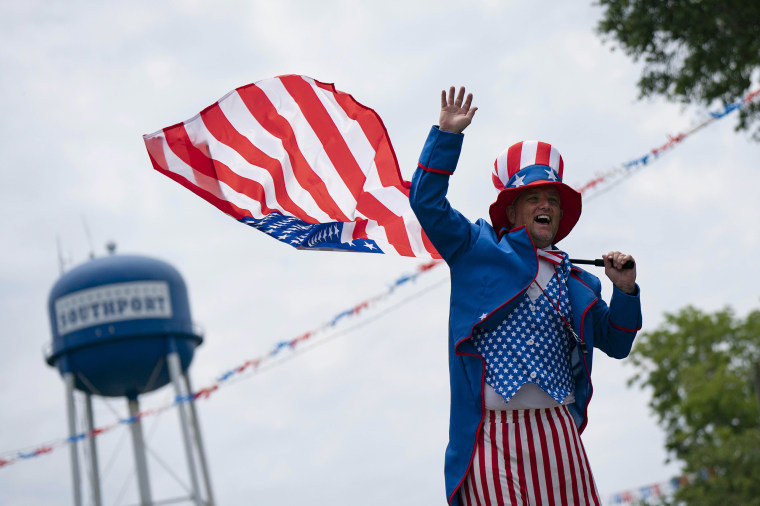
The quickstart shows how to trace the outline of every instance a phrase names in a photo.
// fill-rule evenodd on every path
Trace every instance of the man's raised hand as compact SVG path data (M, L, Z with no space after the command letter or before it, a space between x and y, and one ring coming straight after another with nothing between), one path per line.
M455 87L451 86L448 92L448 97L445 89L441 93L441 109L439 121L439 129L446 132L460 133L470 124L478 107L471 107L473 96L470 92L465 99L465 88L460 86L458 94L455 95Z

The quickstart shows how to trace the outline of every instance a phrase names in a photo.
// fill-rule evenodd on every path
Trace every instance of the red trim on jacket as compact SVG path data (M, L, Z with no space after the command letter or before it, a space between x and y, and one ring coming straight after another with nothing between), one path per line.
M479 433L482 430L485 412L484 397L484 391L486 368L485 359L479 354L456 353L457 355L462 356L476 357L481 359L482 364L481 387L481 418L476 433L475 442L467 468L467 471L454 489L451 495L447 498L447 503L451 504L453 498L458 492L466 478L472 465L478 442ZM470 338L471 334L469 336L459 341L455 347L455 353L457 345L465 340Z
M453 175L454 171L445 171L440 169L436 169L424 166L422 164L418 163L418 167L427 172L429 172L447 175Z
M626 332L637 332L642 329L641 328L641 327L634 329L630 329L622 327L616 325L610 321L609 325L617 330L618 330Z
M589 394L584 407L584 417L583 422L578 429L580 435L585 428L588 422L588 407L590 404L591 399L593 395L593 384L585 355L582 350L578 350L582 357L589 384ZM575 278L593 294L595 295L594 300L587 306L582 315L579 327L580 331L579 338L585 347L585 342L583 336L585 318L588 311L599 299L595 292L576 274Z

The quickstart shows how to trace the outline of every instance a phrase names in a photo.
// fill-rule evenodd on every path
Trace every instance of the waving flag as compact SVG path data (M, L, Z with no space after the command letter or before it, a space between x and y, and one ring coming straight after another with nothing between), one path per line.
M233 217L299 249L345 250L440 258L422 230L408 203L409 183L403 180L386 129L377 113L359 103L350 95L336 90L334 86L296 75L285 75L237 88L190 119L143 137L154 168Z

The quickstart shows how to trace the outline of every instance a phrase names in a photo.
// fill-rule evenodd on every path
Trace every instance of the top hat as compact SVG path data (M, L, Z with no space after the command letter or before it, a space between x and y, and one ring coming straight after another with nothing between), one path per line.
M497 232L511 227L507 217L507 210L524 190L539 187L556 189L559 194L562 214L557 232L553 241L555 243L567 236L580 217L582 206L581 194L562 182L563 172L563 161L559 152L550 144L537 141L522 141L511 146L498 155L495 161L492 179L495 187L500 191L496 200L490 207L489 212L492 225Z

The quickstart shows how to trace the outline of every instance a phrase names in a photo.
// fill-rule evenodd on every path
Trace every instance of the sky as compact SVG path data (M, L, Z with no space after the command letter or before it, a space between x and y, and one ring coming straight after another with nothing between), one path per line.
M638 98L636 83L641 67L594 33L601 11L590 2L502 1L223 1L0 2L0 193L2 252L0 283L0 457L67 437L64 389L60 374L44 362L44 349L52 340L45 301L60 272L106 254L105 243L115 240L118 253L140 254L168 261L180 271L188 287L194 319L206 336L189 371L195 387L210 385L222 373L332 319L336 315L385 290L402 275L415 272L421 260L383 255L298 251L236 221L152 169L141 136L189 118L236 87L290 72L329 82L378 112L387 128L405 178L410 180L428 130L438 119L440 89L466 85L479 109L469 129L449 196L453 206L473 220L484 216L495 195L489 176L495 155L518 140L539 139L556 145L565 160L565 182L579 187L599 173L641 156L703 119L706 109ZM447 317L449 292L446 267L440 267L401 288L365 315L344 323L317 345L227 386L197 405L217 504L444 505L443 459L448 427ZM631 253L637 260L645 332L662 324L664 314L691 304L708 312L731 306L740 317L758 306L757 266L738 261L760 245L757 144L734 130L734 116L711 124L615 187L586 199L580 223L559 245L574 257L593 258L613 249ZM648 405L650 392L626 385L636 371L631 364L596 353L593 375L595 390L583 439L602 497L669 479L680 472L663 450L664 435ZM0 468L0 505L72 504L69 449L60 450ZM187 479L176 409L144 419L153 497L155 501L186 495ZM129 430L120 427L98 438L104 505L138 503ZM96 426L109 425L126 414L126 400L95 398ZM145 409L170 403L174 393L168 387L141 397ZM604 278L603 294L608 299L612 286Z

